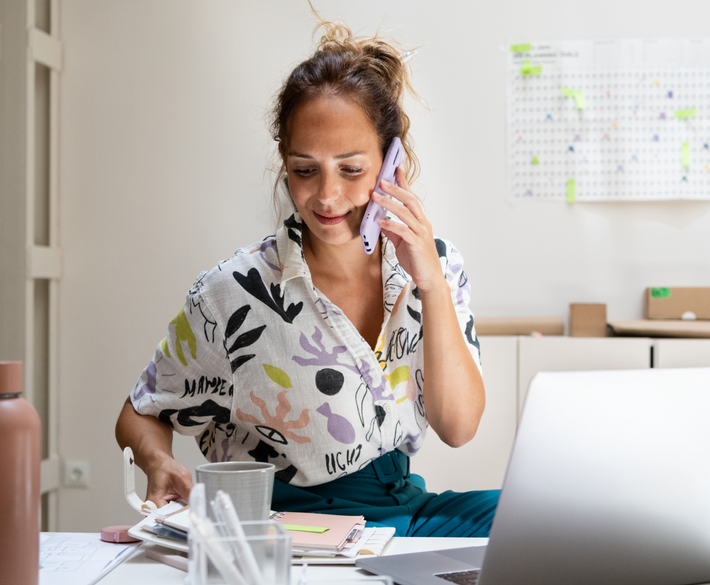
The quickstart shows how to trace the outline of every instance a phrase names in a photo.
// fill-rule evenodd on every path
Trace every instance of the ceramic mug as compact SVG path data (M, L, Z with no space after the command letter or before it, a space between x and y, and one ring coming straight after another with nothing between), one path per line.
M274 480L275 466L269 463L232 461L203 464L196 467L197 482L204 484L208 516L213 517L210 503L215 497L217 490L223 490L231 497L234 507L241 521L262 521L268 519L270 511Z

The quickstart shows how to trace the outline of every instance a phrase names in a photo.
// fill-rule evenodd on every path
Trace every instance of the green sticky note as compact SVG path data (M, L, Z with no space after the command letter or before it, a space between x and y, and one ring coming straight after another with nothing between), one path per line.
M532 165L537 165L539 164L539 160L537 156L534 156L532 161Z
M671 294L671 288L651 288L651 298L670 298Z
M581 90L571 90L564 87L560 87L561 92L567 97L574 98L576 105L579 110L586 108L586 102L584 98L583 94Z
M681 147L681 151L682 165L684 167L690 167L690 148L688 142L684 142Z
M575 203L576 192L575 179L569 179L567 183L567 203Z
M324 533L329 530L329 528L308 526L296 525L285 524L283 525L286 530L300 532L318 533L319 534Z
M510 46L510 50L513 52L520 53L530 51L532 45L528 44L514 44Z
M522 75L540 75L542 72L542 66L532 66L529 60L524 61L520 71Z
M586 108L586 102L583 95L581 90L575 90L573 96L576 103L578 109L581 110Z
M676 110L675 112L675 116L680 119L687 119L693 117L695 117L696 113L696 109L694 108L690 108L688 109L680 110Z

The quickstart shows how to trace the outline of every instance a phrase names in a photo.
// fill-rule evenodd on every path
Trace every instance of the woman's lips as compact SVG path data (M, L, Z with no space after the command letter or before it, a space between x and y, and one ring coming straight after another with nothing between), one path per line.
M335 225L343 221L349 214L349 212L345 214L339 215L334 215L330 214L322 215L318 213L313 212L317 220L321 223L325 225Z

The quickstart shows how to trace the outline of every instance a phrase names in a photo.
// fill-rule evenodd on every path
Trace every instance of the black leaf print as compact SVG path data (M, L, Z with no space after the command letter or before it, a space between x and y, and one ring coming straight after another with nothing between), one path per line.
M472 336L474 324L474 319L471 315L469 319L466 326L465 333L467 341L476 348L479 353L479 360L480 358L480 344L479 340L476 335L475 340Z
M417 300L421 300L421 296L418 287L414 287L412 290L412 294Z
M284 221L284 225L288 228L288 237L293 241L300 247L302 246L301 239L299 234L302 230L302 224L296 221L294 214L288 218L288 219Z
M256 448L248 451L248 455L254 458L255 461L260 462L268 462L268 458L274 458L278 457L279 453L270 445L261 440L260 440Z
M207 400L202 404L182 409L166 409L161 411L158 418L164 423L173 427L172 416L177 412L177 422L182 426L187 427L196 426L204 423L204 420L194 420L193 417L208 418L217 423L222 423L227 424L230 420L230 409L221 406L212 400Z
M281 293L280 285L271 284L271 296L267 291L261 276L256 268L252 268L248 272L246 276L234 271L233 276L238 283L250 294L262 302L273 311L280 315L285 322L292 323L295 318L301 311L303 307L303 301L296 304L290 304L286 310L284 310L284 297Z
M266 324L261 326L253 329L244 333L239 336L228 350L229 355L238 349L251 345L257 341L266 327Z
M225 333L225 337L229 337L235 333L241 326L246 318L247 314L251 309L250 305L245 305L233 313L229 319Z
M243 355L238 357L231 361L231 372L233 373L242 365L251 359L255 357L255 354L248 355Z
M209 449L209 445L212 443L213 439L212 431L208 428L203 434L200 439L199 444L200 451L202 452L203 456L207 457L207 454ZM210 440L205 445L206 439L210 436Z
M407 305L408 312L412 318L420 324L420 328L418 336L420 341L423 337L423 329L421 313L416 311Z
M274 477L275 479L288 484L291 481L298 471L296 467L292 465L288 467L275 473Z
M262 325L239 335L227 351L228 356L238 349L254 344L260 337L267 325ZM224 343L226 348L227 341L243 324L251 308L249 305L245 305L233 313L229 318L226 329L226 334ZM254 357L255 354L238 356L230 362L232 374L242 365Z
M408 305L407 304L407 308L410 315L414 320L421 324L421 313L413 309Z
M379 405L375 405L377 423L378 427L381 427L386 417L386 413L385 409L381 406Z
M445 242L440 239L436 238L435 240L437 251L439 257L447 257L446 249L446 245Z

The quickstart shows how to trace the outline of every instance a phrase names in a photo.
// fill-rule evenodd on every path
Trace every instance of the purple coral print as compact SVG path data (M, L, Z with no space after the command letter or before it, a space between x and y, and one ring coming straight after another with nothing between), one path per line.
M403 438L402 443L409 453L412 454L418 451L418 448L413 447L413 443L417 441L421 435L421 433L418 433L415 435L408 434Z
M293 356L292 359L301 366L338 366L343 367L353 372L358 373L358 368L354 366L340 363L338 359L341 353L347 352L347 346L335 346L331 352L327 351L322 342L322 332L318 327L314 327L315 331L312 337L314 344L311 344L303 333L300 336L300 346L307 352L315 356L314 358L304 358L297 356Z
M232 456L228 454L229 446L229 440L225 438L222 442L222 457L218 460L222 462L227 462L232 460ZM216 446L210 456L210 462L214 463L218 462L217 450Z
M385 397L384 394L387 389L387 381L382 371L378 370L380 374L379 379L379 384L375 385L374 377L370 375L370 365L362 359L361 361L359 370L375 401L382 400L394 400L394 396L390 393L390 395Z
M156 383L157 369L155 364L152 360L145 369L146 377L146 381L137 391L134 396L134 400L138 401L144 394L154 394L156 391ZM151 395L149 398L154 402L154 400Z
M326 402L315 410L324 416L328 419L327 425L327 429L330 435L336 440L344 444L352 444L355 440L356 435L353 426L346 418L331 411L330 404Z
M283 268L282 264L277 265L269 261L266 257L266 251L271 249L278 255L276 248L276 240L273 238L266 238L261 244L258 250L261 258L270 268L279 273L281 273Z
M448 266L454 275L459 274L458 284L458 288L456 292L456 300L457 304L462 306L467 304L464 299L464 294L470 294L470 284L467 276L463 269L463 262L457 264L452 263ZM460 257L458 250L452 246L452 257Z

